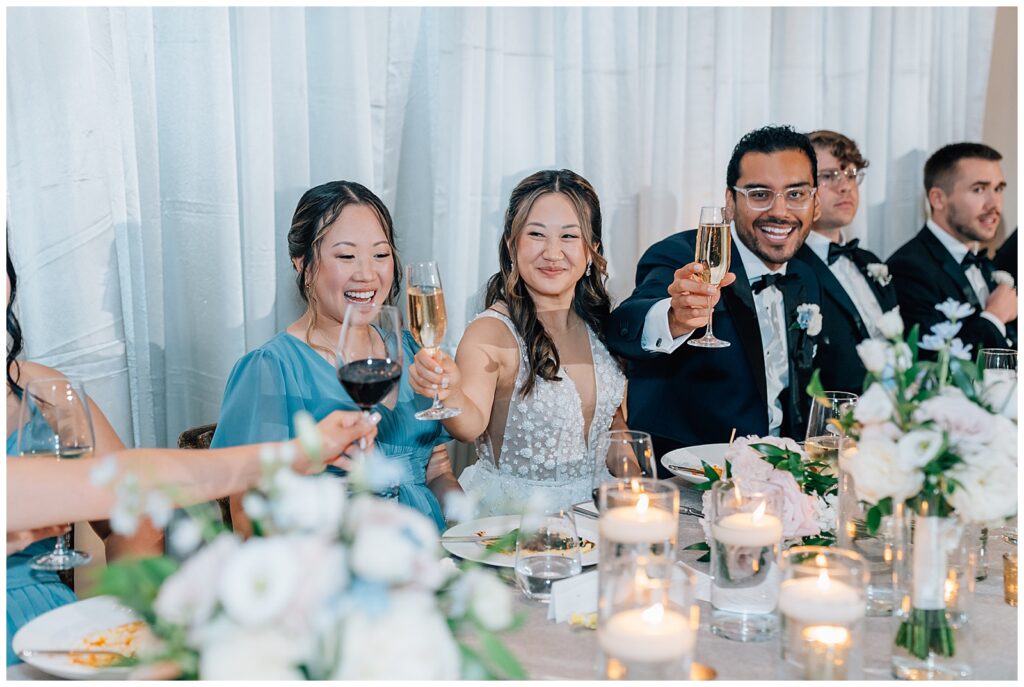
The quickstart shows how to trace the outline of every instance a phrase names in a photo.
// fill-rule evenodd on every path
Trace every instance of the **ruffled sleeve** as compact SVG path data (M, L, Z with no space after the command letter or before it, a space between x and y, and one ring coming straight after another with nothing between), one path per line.
M262 349L257 349L244 356L235 364L226 385L217 428L210 448L215 448L262 442L283 441L291 438L291 417L300 406L289 392L288 376L282 360L272 352Z

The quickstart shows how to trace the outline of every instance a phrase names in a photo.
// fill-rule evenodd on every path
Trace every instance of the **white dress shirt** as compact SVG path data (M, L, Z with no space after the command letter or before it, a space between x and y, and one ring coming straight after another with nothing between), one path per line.
M812 230L806 240L806 244L826 265L846 292L856 308L871 337L877 337L881 335L877 322L883 316L883 312L869 283L852 259L845 255L842 256L831 265L828 264L828 254L831 241L825 236ZM841 238L840 245L845 243Z
M980 269L977 265L972 264L965 272L965 276L973 289L982 309L980 315L995 325L1002 335L1006 337L1006 328L1004 323L991 313L984 310L990 295L988 286ZM968 252L977 253L977 243L970 247L955 238L929 219L926 225L959 265Z

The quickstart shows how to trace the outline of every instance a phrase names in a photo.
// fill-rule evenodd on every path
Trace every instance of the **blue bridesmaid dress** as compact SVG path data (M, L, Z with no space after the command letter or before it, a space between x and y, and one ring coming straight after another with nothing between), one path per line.
M61 582L56 572L38 571L29 568L29 562L37 556L53 550L55 538L35 542L25 549L7 556L7 665L18 664L20 660L12 651L12 640L15 633L24 625L34 618L48 611L77 600L73 591ZM16 456L18 430L7 436L7 456ZM9 460L18 460L21 458L9 458Z
M210 448L216 448L261 442L284 441L293 438L292 418L297 411L306 409L318 422L334 410L359 410L338 381L335 368L307 344L286 332L281 332L262 346L243 356L235 365L227 382L218 423ZM403 333L403 374L399 384L398 398L394 410L379 404L373 409L382 415L375 444L384 457L402 464L404 476L399 485L398 500L430 517L441 531L446 527L439 502L426 485L426 469L433 447L450 439L439 422L417 420L413 414L430 406L431 400L415 393L407 382L407 369L419 348L408 331ZM334 474L340 474L333 468L327 468Z

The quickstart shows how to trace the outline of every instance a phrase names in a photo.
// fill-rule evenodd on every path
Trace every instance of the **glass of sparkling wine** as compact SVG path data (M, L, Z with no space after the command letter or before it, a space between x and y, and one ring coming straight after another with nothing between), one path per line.
M746 642L767 640L775 636L778 624L775 612L778 598L780 577L777 560L783 536L782 518L784 503L783 492L778 485L758 480L736 478L715 482L712 488L711 511L711 592L712 614L710 626L713 634L729 639Z
M831 474L836 472L841 431L838 421L844 413L852 410L859 398L856 394L837 391L826 391L822 398L815 398L811 408L804 447L811 461L827 463L827 471Z
M701 264L703 269L697 278L705 283L717 286L729 271L731 252L730 216L727 207L702 207L696 240L695 261ZM712 296L708 296L709 315L706 334L698 339L690 339L687 343L692 346L708 348L722 348L730 346L729 342L716 338L713 333L711 305Z
M62 460L88 457L93 453L95 445L94 430L84 385L64 378L48 378L29 381L23 391L18 422L17 454L24 457L47 457ZM66 548L65 534L57 537L53 551L36 557L29 563L33 569L52 571L65 570L87 564L92 558L88 553Z
M408 312L411 333L418 344L435 355L439 350L446 331L447 317L443 290L438 269L436 263L431 261L407 265L407 282ZM461 413L460 409L447 407L442 404L435 389L433 402L430 408L416 413L415 418L422 420L441 420L457 416Z
M552 582L576 575L582 571L580 544L574 519L571 513L566 511L558 511L553 513L543 514L526 513L522 517L516 543L515 572L517 581L521 589L528 598L546 603L550 601Z

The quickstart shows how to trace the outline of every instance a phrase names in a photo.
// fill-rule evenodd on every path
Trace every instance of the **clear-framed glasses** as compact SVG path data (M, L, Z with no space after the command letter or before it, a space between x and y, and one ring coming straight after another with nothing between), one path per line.
M837 187L841 185L844 179L854 183L858 186L862 184L866 174L866 170L852 167L844 171L835 169L819 171L818 176L819 185Z
M744 188L733 186L733 190L745 196L749 209L756 211L765 211L771 209L777 197L783 197L786 207L791 210L803 210L809 207L817 188L809 186L804 186L789 188L783 191L778 192L765 187L758 187Z

